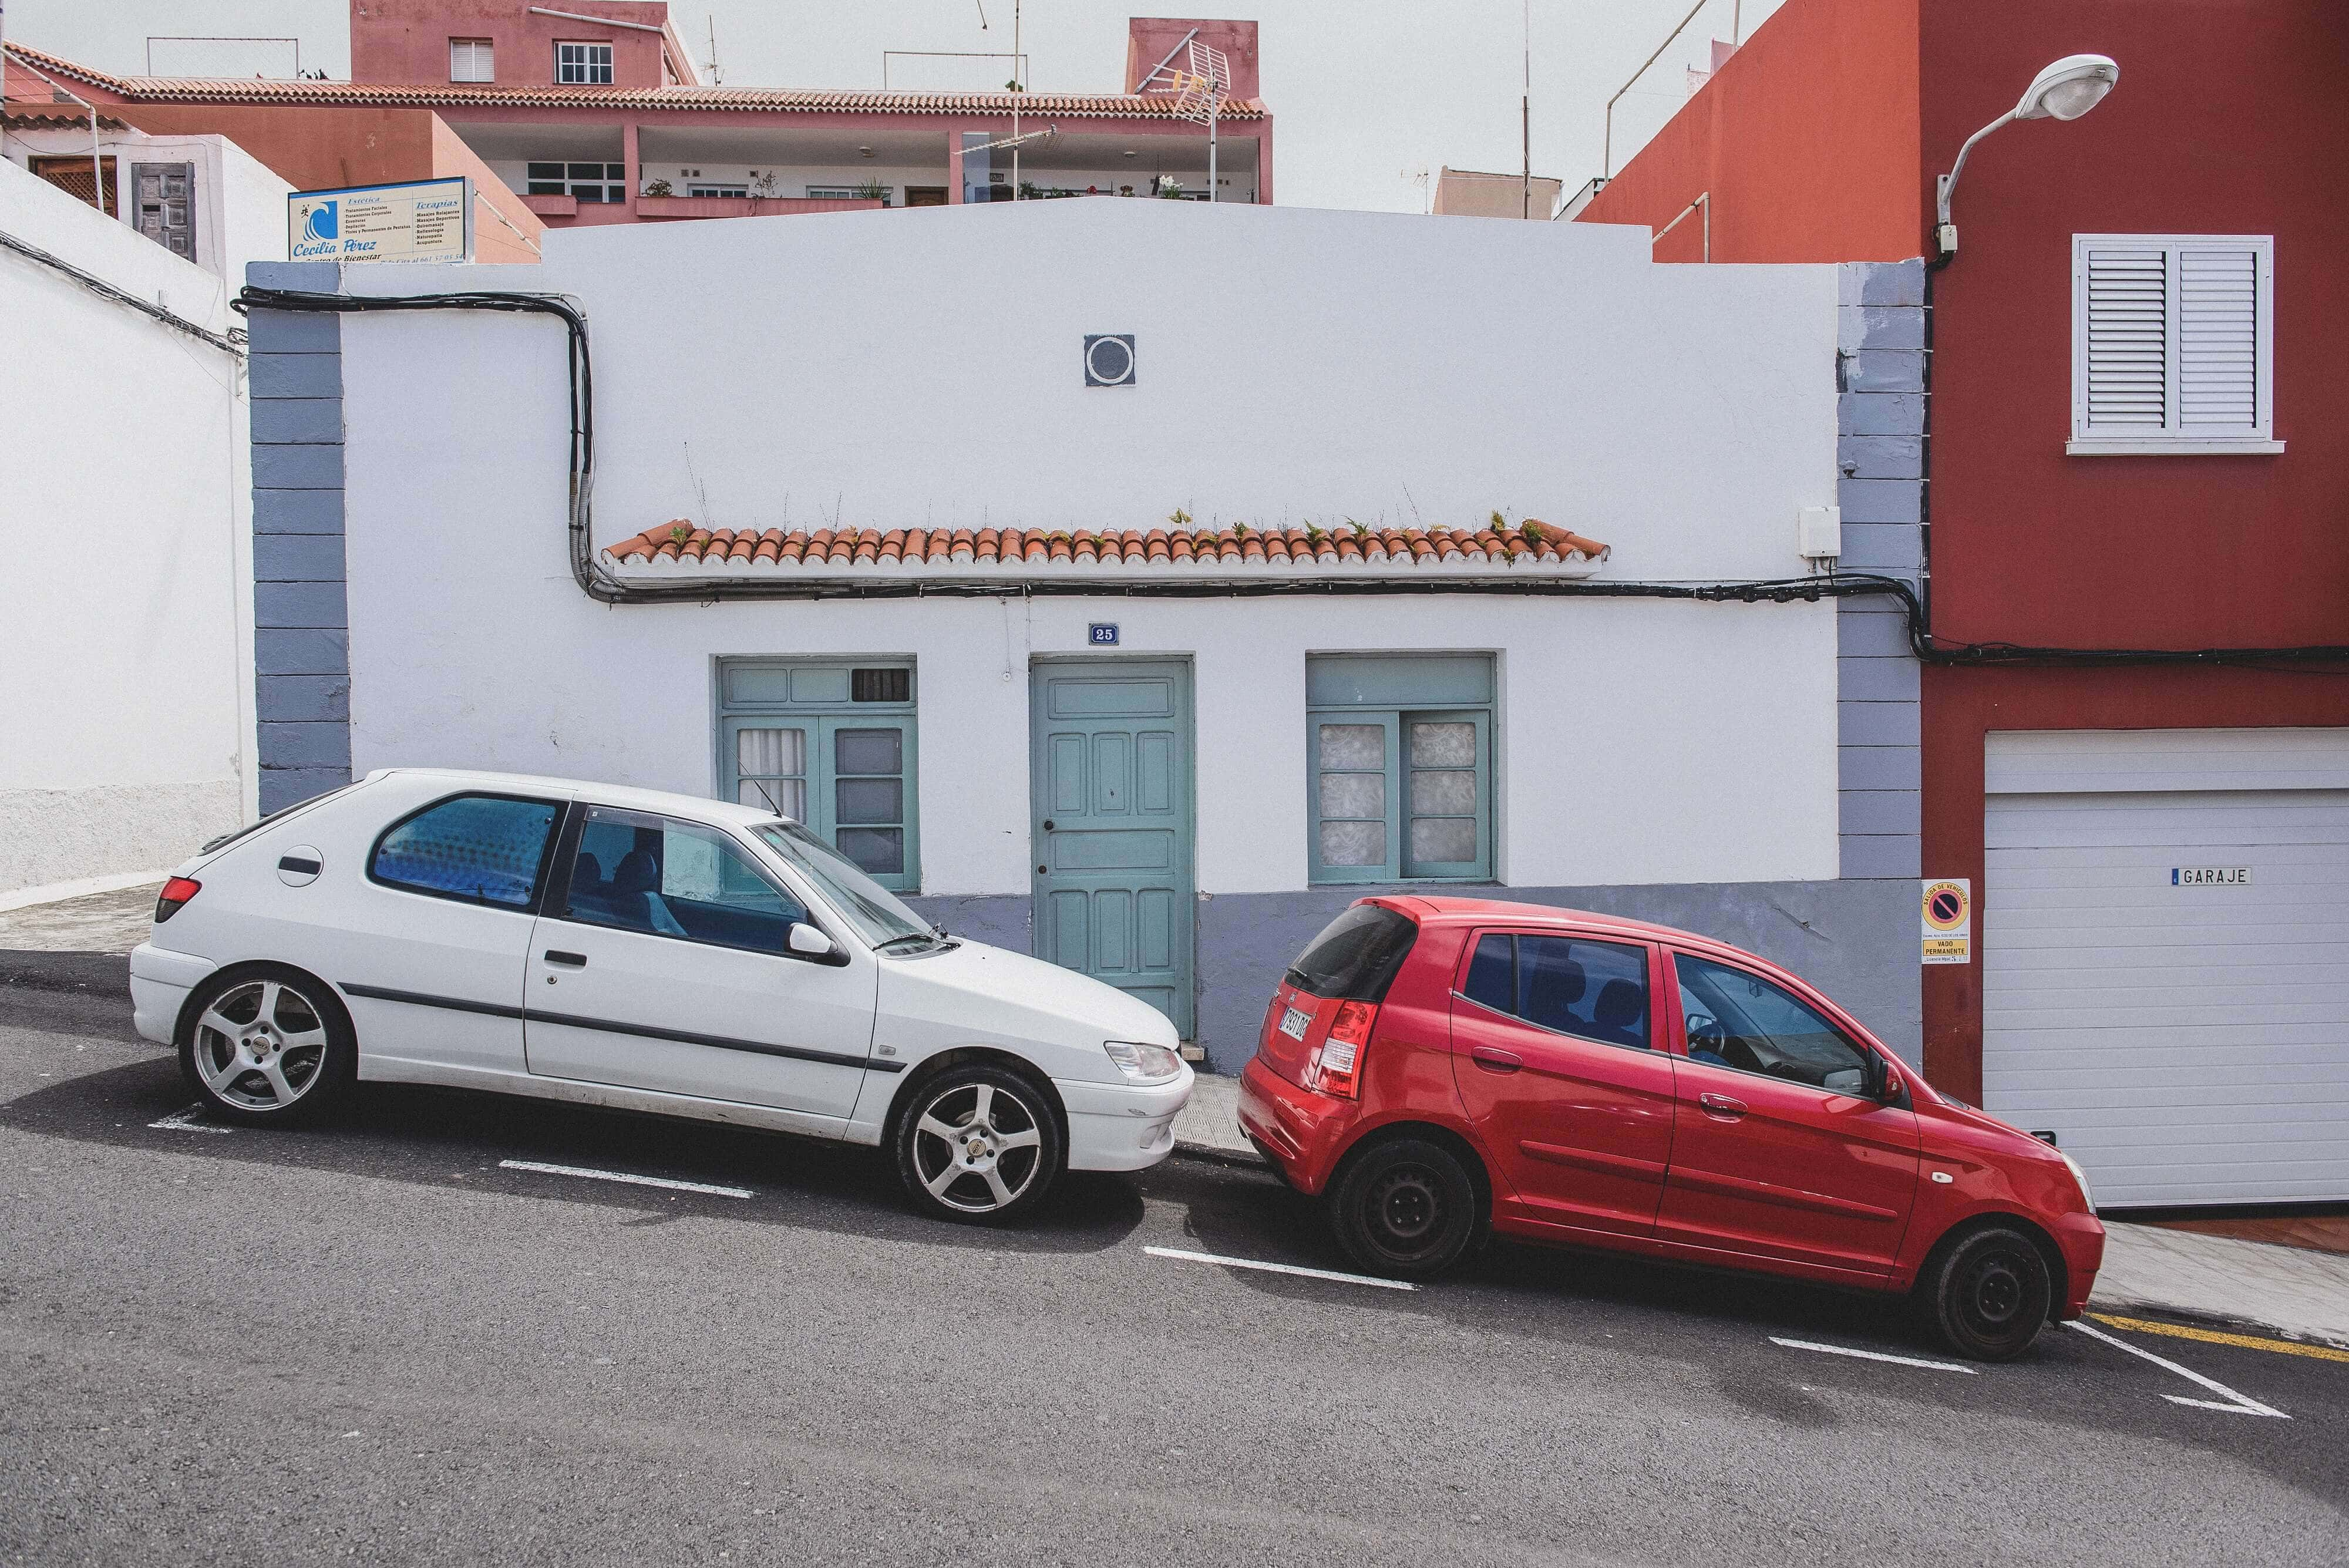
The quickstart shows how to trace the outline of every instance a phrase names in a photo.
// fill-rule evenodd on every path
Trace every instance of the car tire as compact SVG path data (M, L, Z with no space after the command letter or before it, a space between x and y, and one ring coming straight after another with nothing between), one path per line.
M1917 1306L1927 1325L1953 1351L1977 1360L1997 1363L2013 1359L2031 1345L2048 1318L2053 1285L2046 1261L2031 1237L2009 1226L1993 1226L1971 1231L1936 1251L1917 1287Z
M1477 1240L1481 1226L1476 1183L1458 1156L1445 1146L1425 1138L1400 1137L1375 1146L1350 1162L1326 1200L1331 1229L1343 1252L1366 1272L1417 1280L1439 1274L1458 1262Z
M278 966L248 966L208 980L187 1010L178 1046L182 1075L213 1116L249 1127L305 1126L332 1114L347 1099L356 1078L357 1042L347 1014L329 986L300 971Z
M916 1208L931 1217L971 1224L1004 1224L1033 1212L1066 1169L1066 1139L1052 1101L1035 1082L1002 1067L975 1063L950 1068L916 1087L898 1119L894 1144L899 1178Z

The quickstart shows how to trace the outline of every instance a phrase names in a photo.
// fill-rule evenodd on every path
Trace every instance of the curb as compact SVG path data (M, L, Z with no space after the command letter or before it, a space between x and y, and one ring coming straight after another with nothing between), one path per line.
M128 1002L129 998L128 954L83 951L57 951L0 950L0 989L18 989L113 998Z
M2092 1295L2086 1309L2089 1314L2137 1316L2173 1323L2179 1326L2244 1334L2333 1350L2349 1351L2349 1338L2308 1330L2289 1328L2260 1320L2199 1311L2171 1304L2136 1299L2112 1299Z
M1206 1163L1257 1169L1270 1169L1269 1163L1252 1149L1237 1149L1177 1139L1174 1146L1174 1154Z

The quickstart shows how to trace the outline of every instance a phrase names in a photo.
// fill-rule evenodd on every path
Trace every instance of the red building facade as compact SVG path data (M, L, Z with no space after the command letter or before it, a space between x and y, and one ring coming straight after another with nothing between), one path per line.
M1935 647L2094 649L2097 659L1928 661L1921 672L1921 874L1971 879L1977 895L1974 961L1924 970L1927 1066L1936 1083L1968 1098L2092 1093L2064 1081L2059 1066L2127 1065L2106 1051L2114 1028L2174 1057L2240 1047L2253 1100L2296 1125L2336 1088L2349 1015L2316 967L2349 959L2321 905L2348 891L2334 819L2349 722L2349 666L2308 653L2349 643L2349 407L2336 369L2349 350L2349 217L2331 197L2349 149L2349 13L2325 0L1789 0L1578 216L1661 227L1703 194L1712 262L1891 260L1932 255L1935 184L1970 135L2010 109L2043 66L2075 52L2112 57L2119 84L2083 119L2012 123L1976 146L1954 197L1960 251L1930 276L1924 438L1915 477ZM2168 284L2168 400L2148 441L2082 441L2089 335L2111 325L2075 271L2075 236L2121 236ZM2096 858L2074 826L2092 794L2147 857L2169 837L2186 887L2199 858L2255 859L2243 842L2291 839L2264 885L2313 879L2307 907L2244 908L2273 935L2251 943L2115 863L2097 895L2044 867ZM2263 246L2272 267L2257 280L2257 373L2269 388L2267 441L2164 441L2195 418L2198 258L2220 251L2249 265ZM2342 1127L2303 1126L2318 1186L2348 1179ZM2202 794L2147 782L2192 750L2208 759ZM2200 837L2227 811L2315 824ZM2224 1192L2235 1201L2327 1194L2251 1176ZM1657 244L1660 260L1702 261L1699 226L1684 223ZM2052 939L2101 898L2109 938ZM2164 1091L2228 1097L2225 1074L2198 1090L2178 1067ZM2180 663L2180 651L2280 649Z

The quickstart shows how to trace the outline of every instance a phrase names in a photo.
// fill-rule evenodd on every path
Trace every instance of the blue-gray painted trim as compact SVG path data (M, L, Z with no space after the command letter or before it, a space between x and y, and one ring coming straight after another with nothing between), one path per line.
M254 587L255 707L262 811L278 811L349 782L351 753L340 317L334 315L262 310L249 317L252 472L254 490ZM331 293L339 287L339 267L330 263L254 263L247 268L247 282L259 286Z
M1920 588L1924 578L1927 402L1924 391L1928 331L1923 260L1846 264L1839 272L1837 498L1843 524L1841 567L1899 576ZM1904 615L1880 600L1844 600L1837 608L1839 871L1847 879L1917 877L1920 860L1920 670L1910 646Z

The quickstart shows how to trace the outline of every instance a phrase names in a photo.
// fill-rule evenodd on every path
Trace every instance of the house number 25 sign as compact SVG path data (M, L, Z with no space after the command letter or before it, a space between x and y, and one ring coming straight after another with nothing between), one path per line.
M1089 623L1089 644L1095 646L1114 646L1120 643L1120 628L1117 623Z

